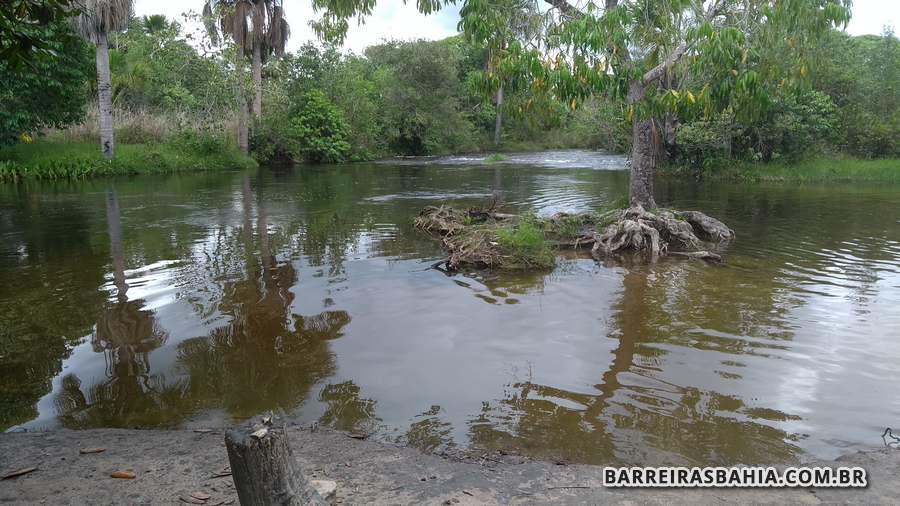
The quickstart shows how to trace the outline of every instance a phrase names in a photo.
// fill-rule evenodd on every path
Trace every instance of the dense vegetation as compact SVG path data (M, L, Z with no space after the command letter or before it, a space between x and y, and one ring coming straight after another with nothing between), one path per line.
M624 152L631 149L634 120L651 126L656 159L684 172L711 174L740 160L745 173L750 162L791 164L800 160L839 158L888 158L900 156L900 69L900 42L889 29L879 36L852 37L829 26L846 20L833 2L808 3L815 30L792 18L803 12L772 14L786 23L755 21L757 27L744 35L724 24L689 23L690 2L669 2L663 10L642 12L639 3L611 3L608 10L567 11L566 2L554 2L556 15L543 14L534 1L470 0L463 7L462 35L438 41L392 41L367 48L363 54L343 54L332 45L307 43L293 53L280 54L288 33L279 20L280 1L247 2L208 2L207 30L186 34L179 23L161 16L131 18L124 31L108 34L111 114L116 142L157 146L147 152L185 153L187 136L202 145L221 145L223 155L209 166L246 166L238 150L245 145L257 161L336 162L399 155L426 155L476 151L582 147ZM0 80L0 160L5 160L0 177L70 177L111 171L105 167L130 167L112 172L132 172L132 165L118 160L105 164L79 162L69 170L44 170L50 158L63 165L68 143L95 144L101 136L95 103L99 83L91 63L91 43L77 37L64 8L49 11L45 19L30 11L3 12ZM322 1L325 16L316 25L326 40L340 41L341 22L358 11L358 4ZM629 97L629 75L654 63L663 65L665 73L654 77L639 101ZM262 34L232 30L243 9L269 6ZM681 39L695 45L671 66L663 55ZM155 165L173 171L204 164L199 160ZM41 143L39 151L9 147L32 142ZM618 40L618 28L626 28L633 40ZM630 56L614 48L635 45ZM30 152L43 154L41 160L27 158ZM682 28L670 26L674 19L682 19Z
M696 168L717 169L727 166L727 160L795 162L799 160L841 153L862 158L880 158L900 156L900 68L900 43L893 32L886 30L883 35L852 37L837 31L830 31L815 49L811 64L812 79L799 89L780 91L773 96L765 114L751 120L739 120L729 111L707 118L698 118L681 125L677 133L677 141L672 154L678 163Z

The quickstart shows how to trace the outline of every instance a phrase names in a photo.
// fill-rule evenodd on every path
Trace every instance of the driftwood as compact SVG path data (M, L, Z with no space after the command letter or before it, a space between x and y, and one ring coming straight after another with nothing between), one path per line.
M323 505L327 504L304 476L300 472L292 453L284 426L273 421L271 417L265 417L261 423L252 423L227 431L225 441L233 479L241 505L247 506L280 506Z
M722 262L723 258L718 254L704 250L699 251L685 252L679 252L677 251L668 253L671 255L680 256L689 258L705 260L713 262Z

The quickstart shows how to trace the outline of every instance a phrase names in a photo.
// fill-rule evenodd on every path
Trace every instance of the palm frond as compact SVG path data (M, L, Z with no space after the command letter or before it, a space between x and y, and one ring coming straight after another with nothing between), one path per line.
M133 0L83 0L79 14L73 18L73 25L76 31L84 38L95 44L99 42L101 38L112 32L122 31L126 28L133 14Z

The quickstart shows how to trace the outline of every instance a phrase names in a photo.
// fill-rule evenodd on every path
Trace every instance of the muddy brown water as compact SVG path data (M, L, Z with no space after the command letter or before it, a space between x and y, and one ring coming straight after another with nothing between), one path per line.
M722 266L668 259L650 265L598 264L588 259L563 259L552 273L444 275L427 267L442 255L436 243L412 229L412 218L426 204L476 205L499 191L511 211L584 211L613 202L628 190L622 158L584 151L517 155L495 165L464 157L280 170L0 186L0 428L9 431L99 427L161 428L222 425L274 408L299 421L370 433L373 437L433 451L468 447L502 449L535 457L589 463L721 464L790 462L811 458L831 458L858 448L880 445L883 428L900 424L900 186L860 184L755 185L659 180L657 201L671 207L702 210L727 222L738 234Z

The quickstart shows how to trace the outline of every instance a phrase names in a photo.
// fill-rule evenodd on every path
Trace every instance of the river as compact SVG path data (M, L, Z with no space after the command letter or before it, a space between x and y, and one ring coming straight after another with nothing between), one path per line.
M900 420L900 186L864 184L759 184L658 180L657 202L668 207L701 210L728 223L738 234L722 266L671 258L643 265L564 258L552 272L523 274L475 272L449 276L427 267L442 256L438 243L413 229L412 219L426 204L478 205L498 195L510 211L586 211L616 201L628 191L623 158L587 151L513 155L497 164L476 156L385 161L378 163L0 186L0 430L107 427L218 427L272 408L301 423L318 423L432 451L476 447L579 463L686 464L784 463L823 458L882 444L880 433Z

